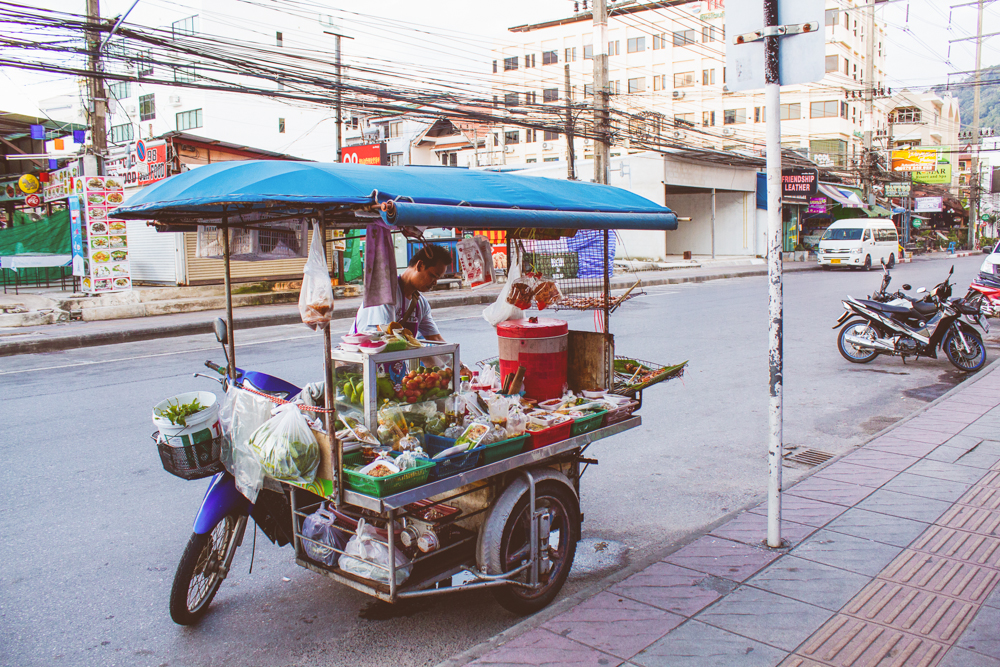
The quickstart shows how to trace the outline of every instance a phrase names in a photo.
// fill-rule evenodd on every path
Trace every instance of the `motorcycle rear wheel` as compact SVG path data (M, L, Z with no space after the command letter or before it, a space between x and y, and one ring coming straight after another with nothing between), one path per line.
M170 614L175 623L182 625L194 625L205 615L211 602L225 577L222 568L231 549L235 549L240 519L247 520L235 513L225 516L208 534L192 534L178 565L170 596Z
M958 369L964 372L977 372L985 366L987 356L984 343L981 337L976 333L965 331L963 335L971 351L966 353L959 338L954 331L949 331L942 342L942 346L950 362Z
M870 339L878 338L878 333L866 320L856 319L848 322L842 327L838 335L838 350L845 359L853 363L868 363L874 360L878 355L879 351L859 348L845 341L846 335L853 335Z

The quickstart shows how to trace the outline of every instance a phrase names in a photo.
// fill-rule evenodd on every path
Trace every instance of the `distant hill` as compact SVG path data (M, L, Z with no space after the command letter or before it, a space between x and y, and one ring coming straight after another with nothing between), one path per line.
M1000 132L1000 65L984 69L980 79L984 82L991 82L981 84L980 91L980 127L991 127ZM939 95L950 92L958 98L960 105L961 125L963 129L971 128L973 121L974 99L974 86L957 86L953 84L952 88L941 86L934 87L933 91ZM960 83L971 83L975 78L970 75Z

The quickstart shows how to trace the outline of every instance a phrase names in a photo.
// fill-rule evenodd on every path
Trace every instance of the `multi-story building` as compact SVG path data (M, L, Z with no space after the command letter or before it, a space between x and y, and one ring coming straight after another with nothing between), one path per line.
M617 5L611 10L608 25L609 76L615 138L611 157L646 147L677 145L763 154L766 119L764 93L732 93L726 85L725 0L683 1ZM859 162L863 147L864 85L866 54L871 46L876 90L885 90L885 25L878 21L874 35L867 35L867 4L862 0L828 0L825 17L826 75L819 83L782 87L782 146L799 150L821 165L851 167ZM498 48L494 69L496 104L514 114L550 105L565 106L567 93L574 104L591 102L593 91L594 26L591 11L581 11L562 19L510 28L513 44ZM567 158L567 143L562 133L505 126L498 149L507 164L561 161ZM576 159L592 159L592 141L584 138L574 141ZM885 130L886 104L877 100L873 130ZM570 85L567 91L564 66L570 67Z
M951 95L940 96L933 92L920 92L903 90L896 93L889 99L890 109L885 137L889 137L886 146L895 149L925 149L936 148L938 152L938 164L936 170L929 172L913 172L913 183L940 185L956 193L962 185L962 172L968 172L961 158L959 100Z

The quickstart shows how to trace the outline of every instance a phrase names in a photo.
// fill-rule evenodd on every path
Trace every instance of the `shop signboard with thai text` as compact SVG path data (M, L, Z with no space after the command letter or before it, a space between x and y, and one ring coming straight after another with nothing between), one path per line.
M916 212L940 212L943 207L943 197L918 197L914 199L914 206L913 210Z
M87 238L85 246L88 252L89 273L83 278L83 290L89 293L99 293L132 289L131 282L126 225L124 220L110 218L108 214L124 202L123 185L120 178L85 176L80 179L84 184L85 221Z
M386 144L382 143L347 147L341 150L341 162L346 163L374 165L387 165L387 151Z
M827 199L824 197L815 197L810 199L807 212L811 214L825 214L827 211Z

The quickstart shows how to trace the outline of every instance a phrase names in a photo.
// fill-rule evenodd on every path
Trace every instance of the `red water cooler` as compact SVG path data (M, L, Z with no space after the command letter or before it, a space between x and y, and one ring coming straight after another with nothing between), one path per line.
M567 389L568 323L557 319L532 317L527 319L504 321L497 326L499 349L499 367L501 379L517 371L519 366L524 366L526 370L523 385L526 397L535 399L539 401L561 397Z

